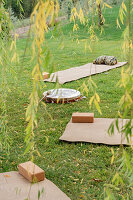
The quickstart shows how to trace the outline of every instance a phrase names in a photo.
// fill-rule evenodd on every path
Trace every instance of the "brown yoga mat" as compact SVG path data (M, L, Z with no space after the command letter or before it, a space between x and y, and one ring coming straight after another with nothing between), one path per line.
M115 119L103 118L95 118L94 121L94 123L72 123L72 120L68 123L65 130L63 134L60 138L60 140L62 140L70 142L84 142L97 143L101 143L111 145L118 145L122 143L123 144L128 145L132 144L133 146L133 132L130 143L131 142L132 143L128 144L127 140L124 135L119 134L116 128L114 130L114 135L109 136L107 132L110 125L113 121ZM119 119L119 125L121 126L122 124L122 120ZM126 121L126 120L125 118L123 121L123 125Z
M123 66L127 64L127 62L120 62L115 65L109 66L111 65L97 65L90 63L83 65L84 66L75 67L61 71L56 72L51 74L49 79L45 79L44 81L51 82L56 82L58 79L58 81L60 84L64 84L64 83L80 79L85 77L89 77L88 76L100 73L116 68Z
M70 200L70 198L65 195L57 186L47 179L38 183L32 184L26 180L23 176L21 176L18 172L12 171L13 172L0 173L0 200L26 200L24 199L38 200L38 193L40 190L40 196L39 200Z

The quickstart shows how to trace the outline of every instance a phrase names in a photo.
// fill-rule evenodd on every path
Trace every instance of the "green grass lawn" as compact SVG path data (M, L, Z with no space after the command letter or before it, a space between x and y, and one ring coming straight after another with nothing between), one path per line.
M95 117L116 118L118 107L118 103L123 93L122 89L116 86L120 78L121 72L121 68L117 68L106 73L105 72L91 77L97 85L97 92L102 100L100 104L102 112L101 116L94 107L90 110L89 105L89 100L92 94L91 91L87 97L81 101L69 104L47 104L47 109L45 110L42 104L39 105L38 120L38 127L35 131L35 143L42 157L35 155L34 160L35 163L45 170L47 178L53 182L73 200L78 200L82 199L87 200L99 200L103 199L104 184L110 182L117 169L118 164L116 161L111 166L111 146L86 143L69 143L59 141L59 138L62 134L66 126L70 119L73 112L95 112ZM93 52L90 52L88 48L85 53L85 42L88 41L87 29L80 25L80 29L75 35L72 31L72 24L67 24L63 26L64 38L64 49L59 49L60 39L51 37L52 31L47 34L46 41L51 52L51 56L53 60L52 64L49 64L49 67L54 66L54 70L61 70L85 64L93 61L96 57L104 54L109 55L113 55L117 57L119 61L125 61L121 47L122 39L121 37L122 31L115 28L116 24L114 23L119 9L115 9L111 11L106 10L105 16L108 12L107 24L110 26L105 26L104 36L99 35L100 41L94 44ZM28 45L24 59L23 57L27 39L24 38L17 41L18 52L20 56L20 64L16 66L17 78L18 80L16 84L15 80L9 75L7 75L11 90L7 99L8 121L8 126L9 134L12 140L10 155L8 156L2 153L2 166L0 169L1 172L16 170L19 163L27 161L29 159L28 155L23 155L25 148L24 140L26 124L25 119L25 112L29 102L28 98L30 94L32 87L31 72L34 65L30 63L31 53L31 40ZM81 91L82 95L87 95L80 89L83 83L88 81L88 77L79 80L61 85L65 88L73 88ZM42 93L46 90L55 88L55 83L42 83ZM113 148L116 153L118 158L121 154L121 149L118 145ZM118 194L118 199L122 199L122 193ZM75 42L77 37L79 40L79 44ZM49 112L53 120L50 119L48 114ZM46 137L48 137L48 142L46 145ZM127 187L122 191L126 193ZM94 180L99 178L99 182ZM125 148L130 151L129 147ZM43 96L40 93L40 98Z

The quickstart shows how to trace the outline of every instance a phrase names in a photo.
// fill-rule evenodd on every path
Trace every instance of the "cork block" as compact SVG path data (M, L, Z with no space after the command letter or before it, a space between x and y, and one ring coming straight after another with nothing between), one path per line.
M72 123L93 123L94 121L94 113L73 113L72 116Z
M25 177L25 178L31 182L39 182L44 180L45 178L45 174L44 170L43 170L32 162L31 161L27 161L29 162L22 163L18 165L18 169L20 174Z
M47 72L43 72L42 76L43 74L43 79L48 79L49 77L49 73Z

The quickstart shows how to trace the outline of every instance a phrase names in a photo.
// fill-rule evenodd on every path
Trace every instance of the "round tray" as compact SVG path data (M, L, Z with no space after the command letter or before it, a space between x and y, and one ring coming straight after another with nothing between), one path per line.
M78 101L76 100L80 99L81 95L79 91L72 89L64 88L60 88L58 89L54 89L47 91L43 93L44 99L45 101L50 102L60 103L64 102L65 103L67 102Z

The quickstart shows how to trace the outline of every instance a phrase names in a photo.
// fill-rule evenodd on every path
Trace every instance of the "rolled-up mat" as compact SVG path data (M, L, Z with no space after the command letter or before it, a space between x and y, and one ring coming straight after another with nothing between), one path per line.
M128 145L133 145L133 132L132 135L131 140L129 144L125 136L125 134L118 133L118 132L115 126L114 131L114 135L109 136L108 131L110 125L113 121L115 119L105 118L95 118L94 121L94 123L72 123L72 120L68 123L65 130L63 134L60 138L60 140L62 140L70 142L82 142L99 143L111 145L117 145L121 144ZM125 124L127 120L125 119L123 120L119 119L119 125L120 127Z

